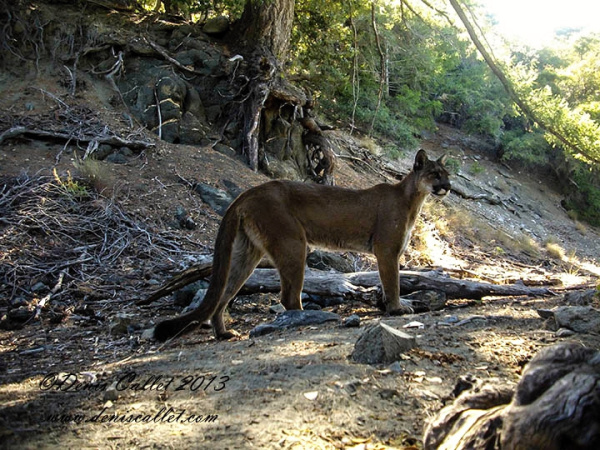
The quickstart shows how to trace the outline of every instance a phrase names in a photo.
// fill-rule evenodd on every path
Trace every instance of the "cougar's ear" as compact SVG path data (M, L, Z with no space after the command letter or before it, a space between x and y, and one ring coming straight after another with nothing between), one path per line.
M445 164L447 160L447 154L443 154L438 160L438 163L442 164L440 165L445 165Z
M414 164L413 169L416 171L422 170L425 166L428 160L427 154L426 154L425 150L421 149L420 149L416 155Z

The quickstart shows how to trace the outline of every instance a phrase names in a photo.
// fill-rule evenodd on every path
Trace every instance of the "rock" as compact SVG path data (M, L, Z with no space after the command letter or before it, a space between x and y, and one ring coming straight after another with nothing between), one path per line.
M150 329L146 329L142 332L141 339L141 340L148 341L153 341L154 339L154 328L148 328Z
M25 322L31 319L35 313L35 308L31 305L23 305L25 306L20 306L16 308L11 309L7 314L8 319L12 321L20 323Z
M128 333L128 328L132 325L134 316L130 314L122 313L117 313L109 325L109 332L111 335L126 334Z
M322 307L315 303L309 302L305 303L303 303L303 309L306 310L321 310L322 308Z
M282 313L286 311L285 307L280 303L276 303L276 304L270 306L269 308L269 312L275 314L277 314Z
M202 28L203 32L210 35L217 35L215 36L221 35L225 33L229 30L229 19L224 16L219 16L214 18L208 19Z
M101 144L92 155L95 159L99 160L103 160L107 158L114 150L112 146L108 144Z
M556 336L559 337L569 337L574 335L576 333L575 332L567 328L559 328L555 333Z
M115 401L118 400L120 392L116 389L116 382L113 382L104 392L102 397L104 401L109 402Z
M273 322L269 324L261 324L254 328L250 333L250 337L255 337L263 335L288 328L295 327L321 324L330 321L341 321L340 316L334 313L318 310L289 310L279 314Z
M355 362L366 364L390 364L395 361L399 360L402 354L416 346L416 338L399 330L393 328L381 322L367 328L356 342L352 357Z
M600 333L600 310L594 308L590 306L563 306L552 310L538 310L538 314L543 318L547 318L547 324L550 329L557 330L561 328L566 328L579 333Z
M440 310L445 308L447 298L445 292L437 290L423 290L412 292L411 294L400 297L405 300L409 300L412 307L415 313Z
M134 155L134 152L128 147L124 146L119 149L119 153L126 157L130 157Z
M343 323L344 326L349 328L354 327L360 327L361 321L360 317L356 314L352 314L345 319Z
M30 291L33 293L38 293L49 290L48 286L45 284L41 282L36 282L30 289Z
M339 272L346 273L350 273L355 271L354 267L346 258L341 255L318 250L313 250L307 257L307 265L311 268L319 270L329 270L333 269Z
M178 290L173 293L174 299L174 304L178 306L187 306L191 304L195 297L197 292L202 289L206 289L208 287L208 283L204 281L197 281L186 286Z
M228 207L233 200L233 197L225 191L203 183L198 183L194 186L194 190L199 194L203 201L207 204L220 215L223 216Z
M404 372L404 368L400 365L399 361L396 361L391 364L388 367L390 371L399 374L403 374Z
M234 158L238 155L237 154L236 150L229 146L221 143L218 143L213 146L214 150L229 157Z
M198 290L194 296L191 303L182 311L182 313L186 313L195 309L198 307L204 298L205 294L206 296L207 289L198 289Z
M195 229L196 225L194 221L188 214L184 207L180 206L177 206L176 210L174 215L180 228L185 229L191 230Z
M221 182L233 199L237 198L238 196L244 192L244 190L235 183L231 181L226 179L222 179Z
M119 153L112 153L106 157L106 161L116 164L125 164L128 162L127 157Z
M565 294L564 301L566 304L574 306L583 306L588 305L592 303L597 292L595 289L589 289L591 290L569 292Z

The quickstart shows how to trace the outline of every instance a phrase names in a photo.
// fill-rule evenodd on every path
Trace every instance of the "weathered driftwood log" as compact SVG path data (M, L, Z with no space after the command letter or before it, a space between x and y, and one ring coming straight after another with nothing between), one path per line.
M453 404L442 409L426 428L424 436L424 449L453 450L476 449L496 450L519 449L543 449L547 450L572 449L600 449L600 352L574 343L563 343L541 350L526 366L522 377L516 388L500 383L478 384L460 394Z
M435 290L445 292L448 298L479 299L486 296L552 295L551 291L545 288L534 288L516 284L510 285L499 285L451 278L437 271L420 272L414 271L400 271L400 279L401 293L406 294L421 290ZM349 273L346 274L306 270L303 291L307 293L325 296L359 296L380 285L379 275L377 271ZM211 270L210 261L194 266L175 276L147 298L139 301L138 304L148 304L188 284L208 276ZM256 269L244 286L242 292L248 293L259 292L278 292L280 288L280 279L276 269Z

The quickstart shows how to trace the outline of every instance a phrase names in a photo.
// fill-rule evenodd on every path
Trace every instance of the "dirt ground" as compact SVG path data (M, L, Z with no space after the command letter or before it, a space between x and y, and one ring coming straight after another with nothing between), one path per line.
M330 309L345 318L356 312L362 320L360 329L330 324L293 329L251 339L248 332L255 326L273 319L267 308L278 301L275 294L240 296L230 307L231 326L241 332L240 340L216 342L208 329L162 345L141 336L157 320L180 312L169 297L144 307L134 304L188 264L191 255L210 253L220 217L180 180L185 179L223 187L225 179L243 189L267 180L264 176L252 172L239 160L206 148L161 143L147 133L157 148L130 157L126 164L100 163L104 196L148 229L148 237L166 230L182 250L161 261L128 261L113 278L97 279L84 300L101 320L91 321L74 314L55 324L45 314L15 330L0 330L0 448L300 448L345 449L420 448L424 423L443 406L460 375L517 381L523 366L539 348L568 338L598 349L600 337L588 333L559 338L535 311L563 304L565 289L598 284L600 246L598 232L569 218L560 207L560 198L549 186L484 158L478 158L457 132L443 127L422 145L436 156L446 152L462 163L470 186L506 199L500 206L450 195L443 205L430 202L405 262L410 268L421 268L426 260L447 270L450 275L500 282L555 283L556 297L485 298L481 301L452 300L444 311L388 318L373 306L353 299ZM53 167L64 180L68 169L76 175L75 156L61 143L18 138L0 145L0 176L51 176ZM423 326L405 330L417 336L418 346L390 367L355 364L348 358L358 337L368 324L378 320L400 329L417 320ZM384 181L376 173L340 161L337 184L358 187ZM25 100L18 96L26 87L13 80L12 88L3 90L1 109L26 113ZM109 327L117 313L133 314L135 324L122 334L110 334ZM185 231L172 225L177 205L186 209L198 227ZM2 315L12 305L11 286L4 284L0 304ZM565 251L562 260L549 254L543 243L550 238ZM100 110L100 117L117 130L120 122L115 112ZM33 100L50 109L53 103L38 90ZM67 304L75 287L71 286L54 297ZM412 152L395 164L399 171L410 167ZM8 239L13 220L3 219L3 239ZM493 238L483 233L484 223L500 233ZM438 221L446 215L449 231L442 232ZM49 245L49 240L39 239L40 246ZM478 171L467 171L477 161Z

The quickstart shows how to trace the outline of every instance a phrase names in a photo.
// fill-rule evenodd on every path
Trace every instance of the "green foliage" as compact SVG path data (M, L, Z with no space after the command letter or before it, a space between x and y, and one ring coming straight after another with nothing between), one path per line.
M89 188L84 184L77 180L73 178L70 172L67 172L66 177L60 177L55 167L53 170L53 175L56 183L58 187L63 195L77 201L83 200L87 198L91 195Z
M572 175L573 180L577 187L571 193L564 202L566 208L576 210L579 218L595 226L600 226L600 170L597 168L592 168L580 162L576 162L574 171Z
M510 160L517 160L525 163L531 166L541 166L549 163L549 144L545 141L543 133L539 131L526 131L522 129L514 129L504 133L501 138L501 143L503 150L503 159Z
M462 165L460 160L455 158L450 157L449 156L444 164L446 168L450 173L451 174L455 175L459 173Z
M474 175L477 175L482 173L486 170L485 169L479 162L480 161L474 161L469 168L469 172Z

